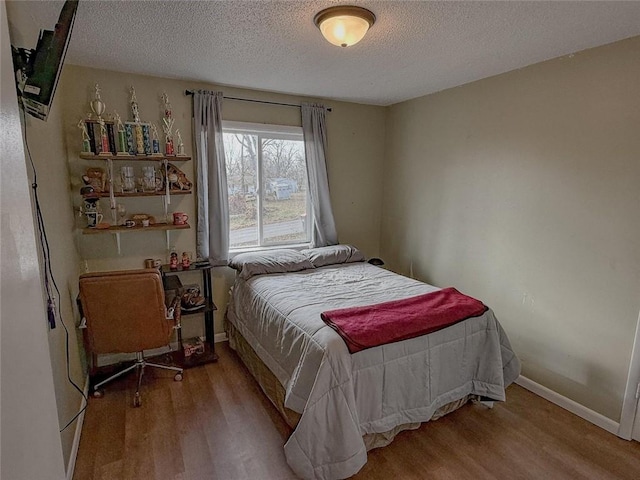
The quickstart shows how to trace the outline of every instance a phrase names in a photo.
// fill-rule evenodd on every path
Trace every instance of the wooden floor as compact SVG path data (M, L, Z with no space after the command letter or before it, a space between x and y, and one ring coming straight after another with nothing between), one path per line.
M219 362L186 371L183 382L174 382L170 372L148 372L143 387L141 408L131 407L136 378L132 376L108 385L104 398L89 400L73 479L79 480L97 479L228 480L284 480L297 478L286 464L283 449L289 429L226 344L218 344ZM354 478L358 480L453 479L640 479L640 443L622 440L513 384L507 391L507 402L490 410L481 405L470 404L437 421L427 423L417 430L400 433L390 446L369 452L368 462Z

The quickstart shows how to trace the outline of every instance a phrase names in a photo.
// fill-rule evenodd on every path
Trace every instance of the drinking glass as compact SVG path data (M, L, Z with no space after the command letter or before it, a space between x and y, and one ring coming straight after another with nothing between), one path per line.
M147 192L151 192L155 191L155 178L156 174L154 166L146 166L141 169L143 170L142 185L143 191Z
M123 193L132 193L136 191L135 178L133 168L132 166L121 166L122 190Z

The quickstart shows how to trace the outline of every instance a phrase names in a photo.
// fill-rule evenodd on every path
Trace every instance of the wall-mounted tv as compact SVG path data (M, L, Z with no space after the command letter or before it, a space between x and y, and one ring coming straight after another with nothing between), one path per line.
M53 31L41 29L35 49L19 48L12 45L12 52L18 92L23 107L26 112L35 117L46 121L51 107L59 78L62 68L78 6L78 0L66 0Z

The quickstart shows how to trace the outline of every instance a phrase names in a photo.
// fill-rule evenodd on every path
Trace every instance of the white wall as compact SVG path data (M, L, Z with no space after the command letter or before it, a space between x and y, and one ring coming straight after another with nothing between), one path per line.
M485 302L495 310L522 361L523 375L612 419L619 420L640 301L640 36L614 44L600 47L392 106L388 115L381 250L383 258L394 268L440 286L454 285Z
M49 349L45 311L33 220L33 212L26 166L12 64L5 6L4 2L0 5L1 49L1 99L0 110L2 165L0 215L1 286L0 319L0 374L1 380L0 407L1 456L0 463L0 478L14 480L51 479L59 480L65 477L62 445L58 429L57 408Z

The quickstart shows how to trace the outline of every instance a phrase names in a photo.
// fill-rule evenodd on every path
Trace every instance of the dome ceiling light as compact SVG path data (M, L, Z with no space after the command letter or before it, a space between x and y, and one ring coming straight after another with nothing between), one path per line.
M361 7L340 5L327 8L316 14L313 21L327 41L336 46L345 47L351 46L357 43L364 37L368 30L374 23L376 19L375 15L370 11Z

